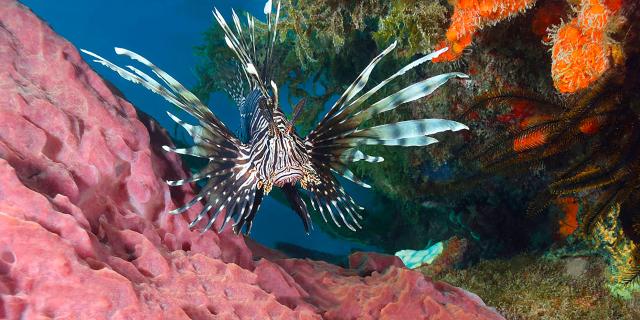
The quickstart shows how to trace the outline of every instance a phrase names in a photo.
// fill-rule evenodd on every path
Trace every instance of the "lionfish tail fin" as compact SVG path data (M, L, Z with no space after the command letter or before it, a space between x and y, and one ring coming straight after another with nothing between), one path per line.
M362 210L344 190L333 174L334 173L365 187L370 187L354 175L348 168L349 163L358 161L377 162L383 161L382 157L366 155L358 147L366 145L408 146L426 146L439 141L429 135L447 131L468 130L467 126L455 121L440 119L417 119L384 124L368 128L360 128L364 123L375 115L393 110L401 105L427 96L451 79L468 79L466 74L454 72L437 75L410 85L380 100L365 104L373 95L390 82L410 70L437 57L449 49L444 48L413 61L361 95L374 68L378 62L395 48L395 42L375 57L333 105L318 125L305 139L305 146L316 171L320 177L320 182L310 188L311 202L315 210L320 212L324 219L329 215L336 225L341 226L339 220L350 229L355 231L361 217L358 211Z

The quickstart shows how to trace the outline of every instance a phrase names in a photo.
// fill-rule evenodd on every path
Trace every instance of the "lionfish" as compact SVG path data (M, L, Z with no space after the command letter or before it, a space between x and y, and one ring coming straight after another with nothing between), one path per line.
M438 142L430 135L444 131L468 129L465 125L454 121L439 119L424 119L404 121L365 128L360 128L365 121L380 113L391 111L400 105L427 96L452 78L469 78L464 73L455 72L437 75L416 83L373 103L365 102L388 83L415 67L431 60L447 50L442 49L415 60L361 95L376 64L396 47L396 41L374 58L343 93L313 130L304 139L297 133L294 125L303 107L304 99L295 106L291 119L287 119L278 101L278 86L271 79L276 62L272 60L280 12L280 1L273 15L272 1L268 0L264 10L267 20L265 28L267 43L262 52L256 51L256 19L247 13L247 24L243 26L237 14L232 10L234 31L215 7L212 14L224 31L226 45L234 52L239 67L239 77L248 88L248 94L237 100L241 118L241 139L235 135L192 93L172 77L145 58L129 50L115 47L116 54L126 56L145 65L159 78L160 82L133 66L122 68L94 53L82 49L97 62L113 70L125 79L138 84L157 94L197 119L199 125L192 125L167 112L169 117L185 129L193 139L194 146L187 148L174 148L163 146L165 151L208 159L208 164L198 172L185 179L167 182L171 187L208 179L197 195L182 207L168 213L181 214L204 199L205 205L188 227L193 228L206 217L208 221L202 232L211 228L219 215L223 212L224 219L217 232L222 231L227 223L234 217L233 232L250 233L252 224L263 198L275 186L283 191L292 208L301 219L308 235L312 220L306 203L301 195L305 192L314 210L320 213L326 223L328 215L339 228L342 222L350 231L360 227L361 209L345 191L334 174L341 176L363 187L370 188L348 169L348 163L362 161L374 163L383 161L383 157L369 156L358 149L366 145L409 146L425 146ZM244 92L239 87L235 92Z

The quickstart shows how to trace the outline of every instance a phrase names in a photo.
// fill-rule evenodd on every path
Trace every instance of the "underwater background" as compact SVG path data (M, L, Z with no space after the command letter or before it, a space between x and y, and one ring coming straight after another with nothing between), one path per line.
M345 265L348 254L357 250L392 254L409 248L419 258L416 267L423 273L475 292L509 319L639 319L640 236L639 189L640 160L639 47L638 6L635 1L589 0L502 1L313 1L285 1L278 79L285 112L302 97L309 98L298 130L304 135L371 59L397 38L399 51L378 67L384 71L371 77L378 82L416 57L447 45L451 49L435 63L423 66L386 92L393 92L421 79L444 72L459 71L471 75L471 80L447 84L428 98L413 102L388 116L394 120L425 117L457 120L470 126L469 132L442 134L437 145L419 148L370 147L369 153L386 157L381 164L354 164L353 171L374 187L368 190L341 180L347 190L365 209L364 229L354 233L313 217L315 229L307 237L298 218L279 195L265 199L250 238L295 257L312 258ZM264 1L48 1L22 0L34 12L75 45L110 57L114 46L127 48L144 55L206 100L216 115L234 131L240 126L237 107L224 91L225 74L232 72L224 62L231 57L211 14L214 4L229 21L231 8L261 17ZM95 71L116 86L137 108L163 125L177 143L191 144L164 112L173 108L167 102L99 67ZM203 163L184 161L193 170Z

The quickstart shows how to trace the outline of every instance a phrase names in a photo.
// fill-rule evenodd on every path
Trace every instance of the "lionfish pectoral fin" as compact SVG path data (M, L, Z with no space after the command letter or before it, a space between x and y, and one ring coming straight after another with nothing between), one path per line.
M310 215L308 211L306 203L303 200L295 186L291 184L286 184L281 188L284 193L291 207L301 219L304 225L306 235L309 234L309 231L312 226Z
M255 195L252 202L249 207L246 215L240 218L233 227L235 233L237 234L241 232L243 228L245 228L244 233L245 235L249 235L251 231L252 227L253 221L261 204L262 200L264 196L264 190L259 188L255 190Z
M262 190L256 190L257 180L256 174L251 168L251 163L247 162L249 150L197 97L171 76L145 58L126 49L116 48L117 54L126 56L148 67L158 79L155 79L150 75L133 66L122 68L100 56L91 52L82 50L97 62L113 70L125 79L138 84L163 97L198 120L198 125L187 123L169 112L169 117L185 129L193 139L195 146L188 148L177 148L163 147L165 151L205 158L209 160L208 164L198 172L187 178L167 182L171 186L177 186L208 178L206 183L195 197L182 206L169 212L175 215L185 213L203 199L204 206L188 225L191 230L206 221L203 232L213 227L218 217L224 220L218 232L222 231L225 225L233 218L241 223L235 222L233 227L241 229L246 223L250 231L251 221L255 215L262 198Z
M383 158L365 154L357 148L366 145L408 146L426 146L439 141L429 135L445 131L455 131L468 129L465 125L453 121L440 119L421 119L379 124L373 127L360 128L369 120L376 115L396 109L400 105L428 96L451 79L468 79L466 74L454 72L437 75L410 85L373 103L366 102L382 88L393 80L427 61L431 60L447 50L442 49L413 61L370 89L362 93L376 64L396 46L395 42L375 57L333 105L318 125L305 139L305 146L315 170L319 175L321 182L310 188L312 207L326 219L326 212L336 225L340 226L339 219L349 228L354 231L361 227L358 221L361 217L358 211L362 210L344 190L332 172L365 187L369 187L348 169L349 164L356 161L381 162Z

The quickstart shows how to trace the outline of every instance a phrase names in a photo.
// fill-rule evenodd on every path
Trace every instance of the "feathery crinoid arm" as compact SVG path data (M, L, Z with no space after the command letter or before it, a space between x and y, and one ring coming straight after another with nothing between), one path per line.
M370 75L377 63L386 55L396 47L395 42L379 55L375 57L330 109L319 124L305 139L305 146L321 182L309 187L312 206L325 218L328 214L336 225L340 226L337 216L350 230L355 230L352 223L359 228L358 219L362 219L357 210L361 209L345 191L332 173L335 173L364 187L370 187L358 179L348 168L349 163L358 161L379 162L385 160L380 157L366 155L357 148L364 145L413 146L424 146L438 142L435 138L428 136L446 130L456 131L468 128L464 125L454 121L439 119L418 119L380 125L369 128L359 128L365 121L378 114L392 110L405 103L425 97L452 78L469 78L464 73L454 72L437 75L413 84L378 101L371 103L365 102L389 82L413 68L436 57L447 50L446 47L414 61L364 93L360 94L366 85Z
M197 119L199 125L188 124L170 113L170 117L191 135L195 143L194 147L177 149L166 146L162 147L167 151L208 159L209 163L203 169L186 179L166 182L171 186L177 186L201 180L208 179L206 184L195 197L182 207L169 212L173 215L185 212L201 200L205 199L205 206L191 223L190 227L194 227L206 217L208 221L203 232L211 228L222 211L226 214L220 232L232 217L236 217L234 228L236 232L246 223L248 230L252 224L249 217L253 217L259 206L262 195L255 187L257 181L255 173L251 170L248 153L248 147L242 144L211 111L208 107L176 80L143 57L126 49L115 48L117 54L124 55L145 65L159 78L161 82L133 66L122 68L94 53L84 50L83 52L93 57L95 61L113 70L125 79L138 84L157 94Z

